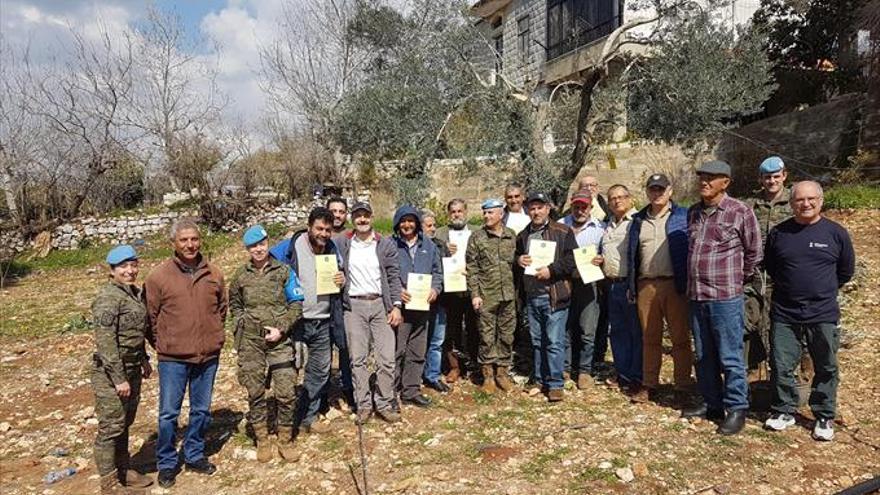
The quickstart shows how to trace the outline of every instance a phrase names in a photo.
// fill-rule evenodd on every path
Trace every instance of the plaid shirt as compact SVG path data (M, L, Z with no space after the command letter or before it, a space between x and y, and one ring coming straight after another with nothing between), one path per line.
M713 213L706 216L701 202L690 207L688 214L689 247L688 252L688 296L690 300L701 301L716 301L732 299L743 294L743 281L752 274L762 258L762 243L760 229L754 212L744 203L725 195Z

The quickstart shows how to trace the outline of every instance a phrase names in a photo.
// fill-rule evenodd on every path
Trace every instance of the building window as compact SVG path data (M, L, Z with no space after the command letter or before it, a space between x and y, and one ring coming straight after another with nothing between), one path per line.
M529 55L531 43L531 37L530 28L531 24L529 15L525 15L517 20L518 38L518 48L521 62L526 65L529 60Z
M547 0L547 60L553 59L607 36L622 24L622 0Z
M503 34L499 33L496 37L493 38L495 54L495 70L496 74L501 74L503 69L503 59L504 51Z

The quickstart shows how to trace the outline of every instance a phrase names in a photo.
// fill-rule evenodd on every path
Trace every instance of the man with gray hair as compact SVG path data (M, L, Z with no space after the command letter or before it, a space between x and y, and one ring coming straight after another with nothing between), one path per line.
M805 341L815 369L809 402L815 421L812 435L815 440L830 441L834 435L833 422L836 412L836 398L839 376L836 353L839 346L839 327L840 311L837 299L839 287L848 282L854 274L855 254L850 237L845 228L821 215L823 192L819 183L804 180L792 188L790 201L794 216L773 228L768 235L765 253L765 268L774 281L771 314L771 381L773 389L771 408L773 415L764 423L767 429L781 431L794 424L798 403L797 383L794 371L801 358L802 348L801 342Z
M145 281L145 287L148 322L147 340L157 350L159 377L159 397L158 434L156 449L159 486L166 488L173 485L178 471L178 453L175 447L177 422L185 392L189 388L190 406L188 426L183 445L185 466L188 471L210 475L217 470L206 458L204 436L210 423L210 408L214 381L221 351L225 338L224 325L228 304L227 294L223 273L200 253L201 241L199 226L192 219L180 219L171 227L170 236L174 251L173 257L155 268Z

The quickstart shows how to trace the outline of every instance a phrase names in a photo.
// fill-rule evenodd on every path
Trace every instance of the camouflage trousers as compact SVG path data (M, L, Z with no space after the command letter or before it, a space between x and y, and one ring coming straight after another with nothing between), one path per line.
M294 422L296 399L295 391L296 383L296 371L294 367L294 348L289 338L283 338L275 344L267 343L262 335L255 332L241 331L236 340L236 348L238 352L238 381L247 390L249 406L247 421L253 426L266 423L268 416L266 390L271 387L277 406L277 425L282 426L292 426Z
M484 306L479 312L479 332L480 336L478 354L478 361L480 365L494 364L500 366L512 366L512 354L517 315L515 301L503 301Z
M95 394L95 410L98 421L98 431L94 446L94 456L99 475L103 476L110 473L119 468L127 469L129 458L128 444L129 438L129 427L134 421L139 403L141 386L141 369L140 364L126 364L126 371L131 389L130 396L126 399L120 398L117 394L112 381L104 369L96 365L92 369L91 383Z

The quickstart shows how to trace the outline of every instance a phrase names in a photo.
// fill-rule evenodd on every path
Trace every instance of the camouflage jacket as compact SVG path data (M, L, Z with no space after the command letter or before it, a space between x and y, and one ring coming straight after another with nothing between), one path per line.
M468 243L466 254L467 285L472 297L480 297L484 300L484 304L490 306L499 302L515 300L516 296L513 271L514 257L516 246L516 233L510 228L504 227L501 236L489 232L484 228L476 231L472 234Z
M262 271L255 268L250 262L239 268L233 277L230 287L229 298L231 311L235 320L235 329L265 335L264 326L278 327L283 335L287 335L291 326L302 316L302 307L300 302L287 303L284 288L289 276L290 267L271 257Z
M145 337L147 325L147 317L143 291L139 287L111 282L100 290L91 307L95 331L96 352L95 357L96 365L105 369L115 386L128 380L125 368L126 364L140 364L147 356L145 348Z
M768 201L763 198L763 191L755 191L752 197L745 201L748 206L752 208L757 218L762 237L762 242L766 242L767 235L772 228L783 221L791 217L793 213L789 202L790 198L790 190L785 189L781 198L773 201Z

